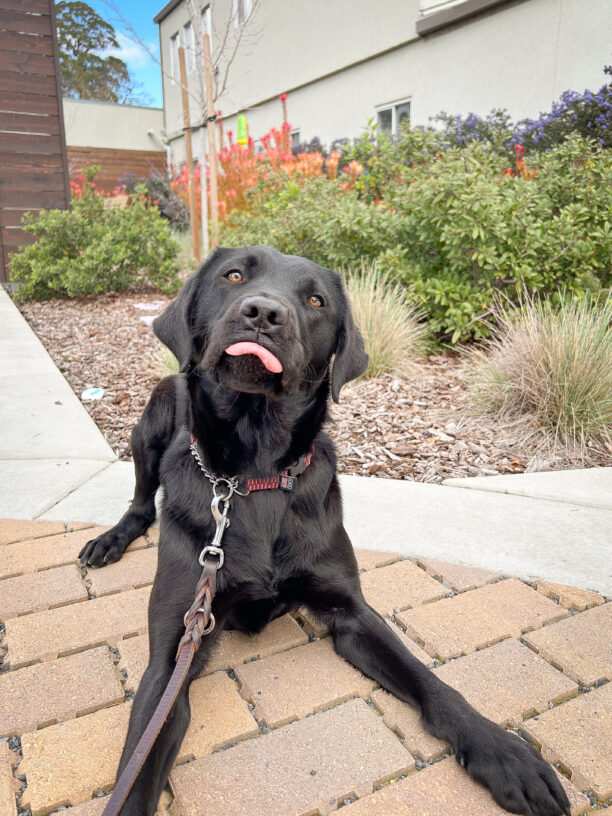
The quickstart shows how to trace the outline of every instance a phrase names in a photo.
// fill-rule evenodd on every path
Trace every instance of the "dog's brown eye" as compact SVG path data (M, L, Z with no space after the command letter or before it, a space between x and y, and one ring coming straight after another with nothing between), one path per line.
M315 307L321 307L324 305L323 300L320 296L316 295L311 295L308 299L308 304Z
M225 277L232 282L240 282L243 280L243 276L241 272L237 270L233 270L228 272Z

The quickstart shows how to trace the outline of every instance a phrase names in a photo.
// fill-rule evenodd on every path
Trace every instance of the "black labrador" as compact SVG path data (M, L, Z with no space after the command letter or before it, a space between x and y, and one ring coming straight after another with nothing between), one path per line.
M339 274L302 258L261 247L216 250L154 323L155 334L176 354L182 373L160 381L132 435L137 487L130 508L116 526L88 543L79 555L84 565L98 567L118 560L130 542L145 532L155 517L154 497L160 482L164 489L158 566L149 607L150 661L136 696L119 771L124 767L156 706L173 669L177 646L200 573L198 555L216 531L211 514L212 488L190 450L190 433L194 436L206 468L211 474L264 479L282 472L313 450L312 461L294 481L293 490L263 490L232 498L231 523L222 541L226 560L217 575L217 593L212 606L217 625L196 654L188 679L121 813L153 815L190 720L188 683L201 672L223 627L256 633L273 619L304 604L330 629L337 652L397 697L418 709L429 733L450 743L458 761L474 779L488 787L498 805L512 812L537 816L569 814L568 800L552 769L529 744L486 719L410 654L381 617L364 599L352 546L344 527L333 443L323 430L329 391L336 402L343 384L361 375L368 364L362 338L355 325Z

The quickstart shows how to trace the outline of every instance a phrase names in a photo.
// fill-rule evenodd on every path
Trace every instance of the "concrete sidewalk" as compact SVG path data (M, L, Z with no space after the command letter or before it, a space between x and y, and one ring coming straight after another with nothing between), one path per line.
M499 571L527 579L542 578L612 595L610 546L612 525L612 467L589 470L452 480L445 486L353 476L341 476L347 528L356 547L395 551L407 557L430 557ZM0 495L0 517L114 524L126 510L133 491L133 469L131 463L119 462L75 394L5 292L0 289L0 475L4 489Z
M0 517L36 518L108 466L116 457L91 418L36 336L0 285L0 481L2 488L0 499Z

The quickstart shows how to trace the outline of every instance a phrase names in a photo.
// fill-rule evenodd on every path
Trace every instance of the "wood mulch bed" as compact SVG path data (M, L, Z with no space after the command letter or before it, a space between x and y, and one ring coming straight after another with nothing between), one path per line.
M332 407L329 431L337 443L340 472L437 483L447 478L612 464L611 451L589 450L581 452L545 453L541 439L527 435L524 424L514 426L475 414L468 401L462 362L454 355L439 354L405 365L400 373L350 384L343 390L340 404ZM22 312L78 396L86 389L95 386L105 389L101 401L83 403L120 459L130 459L130 432L142 412L152 389L165 372L160 357L161 347L150 329L150 322L170 300L160 293L138 294L121 293L73 300L59 300L21 305Z

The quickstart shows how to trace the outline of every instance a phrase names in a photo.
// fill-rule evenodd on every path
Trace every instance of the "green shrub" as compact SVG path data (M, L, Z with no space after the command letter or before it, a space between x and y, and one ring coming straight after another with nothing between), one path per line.
M90 169L80 198L73 197L71 210L42 210L38 215L26 214L24 218L25 230L39 240L11 256L11 279L20 284L15 295L21 300L66 297L130 289L135 290L153 287L172 292L180 285L176 272L176 259L179 247L157 209L147 205L146 195L140 188L125 208L105 208L104 199L93 190L94 169Z
M253 188L248 198L248 209L230 216L222 226L222 241L231 246L266 243L290 254L304 255L325 266L340 268L376 261L381 271L403 281L413 302L428 317L430 328L439 338L455 342L488 336L487 318L496 291L516 302L522 289L555 297L559 287L577 295L612 286L612 154L573 134L559 147L508 169L508 163L487 144L476 142L464 147L435 151L430 134L406 134L405 148L379 142L362 143L358 159L365 169L353 190L341 176L336 182L319 177L298 181L281 176ZM377 178L368 180L368 167Z
M487 145L475 143L464 149L448 150L425 168L409 168L404 182L391 187L385 202L397 210L402 226L397 245L380 258L383 264L394 266L432 322L432 329L455 341L486 336L488 329L483 320L497 290L515 301L525 286L531 292L554 295L560 287L575 295L612 284L612 156L578 137L570 137L563 145L547 154L541 154L534 174L529 170L518 176L502 175L498 158Z
M422 321L421 317L407 300L405 289L399 284L394 284L385 278L375 263L368 267L362 266L346 273L346 282L355 321L364 338L366 351L369 356L368 368L364 375L365 378L376 377L395 370L406 356L421 356L424 352L427 333L427 327Z
M549 300L535 299L527 295L518 309L500 301L494 307L495 324L492 328L492 338L470 353L470 393L475 403L497 413L500 417L510 419L529 418L535 427L557 443L583 446L587 443L612 442L612 299L586 297L580 300L563 297L556 308Z
M304 256L324 266L335 268L359 265L362 259L373 259L395 240L399 224L398 216L386 207L375 207L362 200L355 190L343 190L339 182L320 177L311 177L300 182L290 179L264 188L256 187L248 197L249 209L231 213L221 227L221 243L228 246L261 245L272 246L284 253Z

